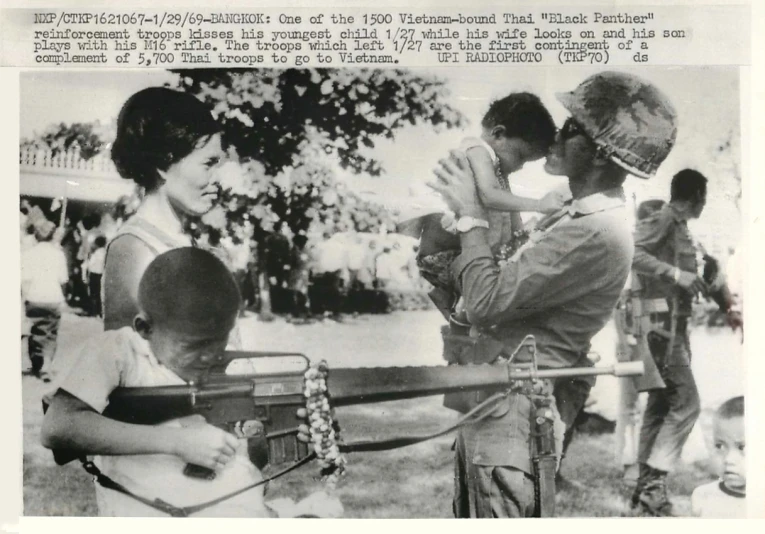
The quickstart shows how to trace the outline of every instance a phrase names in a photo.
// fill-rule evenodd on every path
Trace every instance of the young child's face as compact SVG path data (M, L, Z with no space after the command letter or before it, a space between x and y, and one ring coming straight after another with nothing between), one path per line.
M493 137L492 146L499 160L502 175L506 176L520 170L526 163L538 160L546 155L546 151L541 148L516 137L509 137L502 135Z
M721 478L727 487L737 490L744 491L746 487L745 440L744 420L741 416L730 419L715 418L713 431L715 454L715 458L717 462L717 468Z
M230 328L213 335L207 334L203 335L176 331L161 326L152 329L149 339L151 349L158 361L187 381L194 381L215 362L217 357L223 353L228 342Z

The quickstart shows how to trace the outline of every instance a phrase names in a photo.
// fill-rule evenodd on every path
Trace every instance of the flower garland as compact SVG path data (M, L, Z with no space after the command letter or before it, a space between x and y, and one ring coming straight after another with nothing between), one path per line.
M340 429L338 423L333 420L326 381L329 369L327 362L323 360L313 365L305 373L305 388L304 392L311 443L316 454L321 469L320 474L328 487L334 489L340 477L345 471L346 458L340 454L338 442Z
M507 243L500 245L494 257L500 267L508 263L513 256L530 238L530 231L526 229L521 229L512 233L510 240Z

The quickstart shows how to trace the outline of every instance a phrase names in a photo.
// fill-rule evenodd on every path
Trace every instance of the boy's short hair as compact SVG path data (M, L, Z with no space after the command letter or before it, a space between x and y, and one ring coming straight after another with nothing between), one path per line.
M695 202L699 196L706 195L708 179L698 171L691 169L683 169L674 175L671 182L670 193L670 201L688 201Z
M139 284L138 295L138 304L153 325L185 333L214 336L232 329L240 308L240 294L235 280L223 262L210 252L195 247L185 247L168 251L156 257L146 269Z
M498 126L503 126L506 131L506 136L510 138L519 138L528 143L542 148L546 150L554 141L557 129L549 112L537 96L527 92L517 92L492 102L482 121L482 127L489 129Z
M745 403L743 395L726 400L716 411L715 416L720 419L727 420L745 416Z

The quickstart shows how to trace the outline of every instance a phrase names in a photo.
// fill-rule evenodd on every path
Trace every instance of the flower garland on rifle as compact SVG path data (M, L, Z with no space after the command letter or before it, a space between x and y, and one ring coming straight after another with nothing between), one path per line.
M306 406L311 442L321 468L320 475L330 489L334 489L340 477L345 471L346 458L340 454L338 443L340 429L338 423L333 420L326 381L328 373L328 364L323 360L311 366L305 373L305 388Z

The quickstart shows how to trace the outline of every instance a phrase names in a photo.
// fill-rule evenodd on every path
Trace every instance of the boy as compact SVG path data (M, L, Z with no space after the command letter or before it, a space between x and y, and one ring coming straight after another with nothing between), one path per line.
M144 273L138 288L139 311L131 328L107 331L86 343L68 372L63 373L43 422L42 441L47 448L64 448L91 455L101 471L136 495L165 501L181 508L210 501L259 481L262 477L247 455L247 442L206 423L200 416L177 419L153 426L122 423L102 416L111 392L118 387L182 385L196 380L225 348L239 312L240 297L235 281L222 262L210 253L200 249L187 247L171 250L155 258ZM276 515L263 501L263 485L203 510L194 516L221 517L268 517ZM100 516L162 516L166 514L124 495L96 484L96 495ZM187 463L204 466L217 472L214 480L203 480L184 476L183 471ZM294 505L284 507L284 515L298 515L304 512Z
M718 481L703 485L695 489L691 499L693 516L712 518L746 518L746 483L744 397L740 396L728 400L716 411L713 422L714 454L715 466L720 477Z

